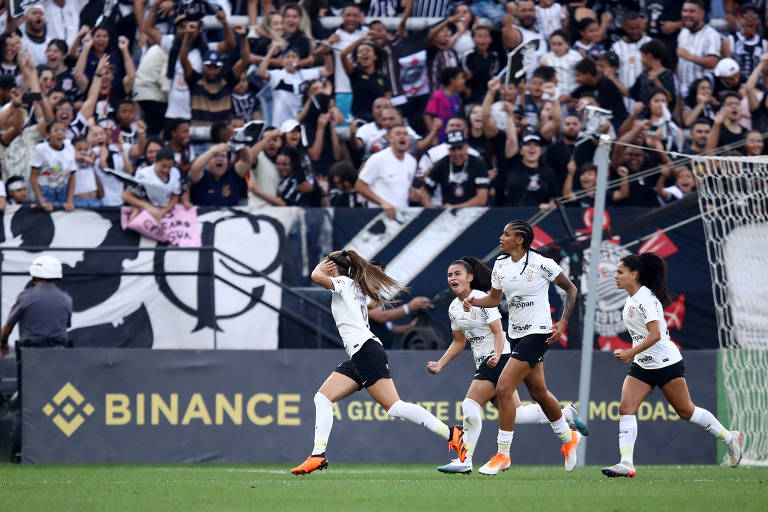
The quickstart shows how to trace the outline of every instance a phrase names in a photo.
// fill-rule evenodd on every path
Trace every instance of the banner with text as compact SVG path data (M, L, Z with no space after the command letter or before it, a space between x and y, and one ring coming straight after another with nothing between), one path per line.
M118 349L23 349L22 460L28 463L126 462L286 462L286 469L305 458L312 448L314 427L314 394L330 372L347 357L342 350L215 351ZM332 462L405 462L446 463L451 457L446 442L418 425L391 417L363 390L334 405L334 423L328 447L328 459ZM403 400L419 403L449 425L461 423L461 404L474 373L470 353L466 350L437 376L426 372L426 361L439 359L440 353L428 351L394 351L389 354L392 375ZM639 427L635 456L636 463L715 463L716 440L699 427L681 420L657 389L642 404L637 414ZM620 390L627 368L608 353L596 352L590 406L581 408L581 414L589 417L590 430L587 458L589 464L614 464L618 459L617 444ZM518 426L511 452L515 463L562 463L560 443L548 424ZM696 404L716 412L716 351L701 350L684 353L689 388ZM579 353L558 350L545 356L545 369L550 389L561 402L577 400ZM495 453L498 412L491 404L483 407L485 421L474 459L480 464ZM530 399L521 385L521 400Z

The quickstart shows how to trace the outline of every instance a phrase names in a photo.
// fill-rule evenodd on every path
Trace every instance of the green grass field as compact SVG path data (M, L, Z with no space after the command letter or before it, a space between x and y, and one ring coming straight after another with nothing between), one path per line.
M0 511L54 510L58 511L207 511L264 510L391 511L410 510L443 512L452 510L471 511L513 510L546 511L620 511L637 510L659 512L670 510L721 511L768 511L768 468L742 467L736 469L714 466L641 466L635 479L609 479L602 476L596 466L577 468L571 475L554 466L516 466L495 477L440 474L428 465L358 465L332 463L329 469L300 477L291 475L287 464L248 465L0 465Z

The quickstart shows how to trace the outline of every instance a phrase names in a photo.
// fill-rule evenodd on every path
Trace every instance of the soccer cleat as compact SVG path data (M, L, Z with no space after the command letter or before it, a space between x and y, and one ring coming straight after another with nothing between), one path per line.
M742 458L742 450L743 434L738 431L731 431L731 441L727 444L729 464L733 469L739 465Z
M299 475L308 474L316 470L322 470L328 467L328 461L326 457L322 456L314 456L310 455L303 463L296 467L291 470L291 474Z
M465 460L465 462L461 462L458 458L451 461L451 462L445 465L438 467L437 470L444 473L455 474L459 473L464 474L470 474L472 471L472 466L471 459Z
M467 449L463 439L463 428L457 425L455 425L450 428L450 435L449 442L448 446L449 450L454 450L457 452L458 458L463 463L466 459L467 453Z
M622 461L612 466L602 468L601 471L605 476L612 477L622 477L633 478L636 474L635 468L632 463Z
M497 452L489 461L478 470L480 474L487 475L495 475L502 471L506 471L510 466L510 456L502 454Z
M570 428L578 430L583 436L589 436L589 431L587 425L583 421L578 414L576 409L573 403L569 403L565 408L569 409L572 415L572 422L568 422Z
M578 431L572 431L572 438L570 442L562 445L561 452L565 459L565 468L566 472L571 472L577 464L577 449L582 436Z

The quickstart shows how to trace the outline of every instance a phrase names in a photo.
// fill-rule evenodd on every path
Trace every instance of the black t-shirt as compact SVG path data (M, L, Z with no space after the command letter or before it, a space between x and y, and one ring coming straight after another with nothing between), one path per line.
M278 186L277 195L283 199L289 206L308 206L309 204L310 194L302 195L298 188L306 179L303 170L299 169L287 176L282 178Z
M584 95L590 94L594 96L601 107L613 111L613 116L611 122L617 131L628 115L623 101L623 97L615 84L608 78L601 76L595 85L583 85L574 90L571 95L575 98L580 98Z
M377 70L374 74L369 74L356 67L349 76L353 97L351 108L351 112L355 117L369 121L373 121L372 111L373 103L377 97L392 95L387 78Z
M655 187L658 176L650 176L634 181L630 181L630 192L628 197L621 201L613 203L618 206L651 207L656 207L660 206L656 193ZM632 179L634 174L647 170L655 166L655 161L646 157L645 162L640 170L635 172L630 170L629 179Z
M482 159L467 154L467 159L462 167L453 165L449 156L444 157L436 163L424 181L426 188L432 193L440 186L444 204L458 204L466 202L475 196L479 189L487 189L489 185L488 172Z
M742 127L740 132L738 133L731 132L723 123L720 128L720 132L717 146L720 147L738 142L742 142L745 138L746 134L746 130Z
M470 146L478 152L485 163L486 167L490 169L493 167L494 157L501 156L503 157L506 140L506 133L500 130L494 138L486 138L485 136L475 137L470 132L468 135L468 142Z
M288 44L288 47L296 49L298 52L300 59L303 59L308 57L310 53L311 47L310 41L307 37L303 32L295 32L295 33L285 38Z
M666 0L647 0L641 7L640 12L647 21L647 33L649 37L661 40L669 50L666 55L669 62L665 63L670 70L675 68L677 61L676 51L678 30L670 34L663 34L661 27L663 21L670 21L677 22L681 21L682 2L677 2Z
M572 155L578 169L583 163L592 162L596 148L594 143L587 141L577 146L575 144L569 145L562 138L546 149L545 154L546 161L555 174L559 186L561 191L567 175L567 166Z
M517 154L513 159L506 161L508 166L504 206L537 206L561 195L562 188L558 189L556 176L550 168L544 165L533 168L524 165L521 157Z
M649 77L646 69L638 77L630 89L629 92L632 99L648 104L652 92L658 88ZM664 87L671 95L671 99L669 107L670 111L674 110L677 94L675 76L673 72L668 69L666 69L657 77Z
M482 103L487 90L487 83L500 69L500 62L498 54L494 50L489 50L488 56L484 57L476 51L466 54L463 59L463 67L472 73L471 78L466 83L472 93L466 103L469 104Z

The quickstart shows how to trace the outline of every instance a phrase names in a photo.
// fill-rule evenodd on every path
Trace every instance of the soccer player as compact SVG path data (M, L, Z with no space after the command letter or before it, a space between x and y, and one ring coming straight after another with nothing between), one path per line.
M496 402L496 383L510 356L510 344L504 337L500 313L496 307L485 308L473 307L468 313L463 310L463 300L470 296L477 298L484 297L491 286L491 270L476 258L463 257L450 264L447 274L448 284L457 297L451 303L448 310L454 340L439 361L431 361L426 365L429 372L436 374L464 350L467 340L471 345L476 371L466 396L462 404L464 439L467 446L467 456L464 462L454 458L449 464L438 467L438 471L446 473L472 473L472 456L481 432L482 424L482 408L488 400ZM522 406L516 388L510 400L516 409L516 424L548 424L549 421L538 404ZM577 414L573 405L569 404L563 411L566 420L583 434L588 436L588 430Z
M577 289L554 261L531 250L531 245L534 239L533 229L527 222L517 220L506 225L500 239L500 247L504 255L496 260L492 273L490 294L483 297L468 296L463 301L463 310L468 312L475 306L486 308L499 306L503 294L507 298L509 313L508 337L512 348L510 357L500 375L496 387L497 397L500 413L500 426L498 436L499 452L479 470L483 474L495 474L508 468L510 464L509 451L513 438L516 415L516 408L512 400L513 391L524 381L530 395L541 407L557 436L561 439L566 471L571 472L577 463L577 447L581 439L581 433L571 430L554 395L546 387L543 364L543 358L549 344L556 342L565 329L577 297ZM550 281L566 292L566 299L561 319L552 325L548 293Z
M455 449L462 462L466 457L466 448L461 427L457 426L449 427L425 409L415 404L402 401L398 394L389 370L387 355L381 343L370 330L368 320L368 309L389 304L384 295L395 296L402 290L401 286L378 267L368 262L353 250L333 251L317 265L310 276L314 282L332 291L331 310L350 360L341 363L330 375L315 395L316 419L313 452L303 463L291 470L292 474L306 474L329 466L325 454L333 420L332 404L365 387L373 399L392 416L403 418L424 426L449 442L449 449Z
M671 301L666 286L666 264L657 254L648 252L641 255L629 255L623 258L617 267L615 279L618 288L626 290L629 296L623 310L623 319L632 339L633 348L614 350L614 356L623 363L632 363L623 384L619 412L619 444L621 459L619 463L602 469L602 473L609 477L634 477L636 473L633 462L633 451L637 433L637 424L635 413L643 401L657 385L681 418L699 425L712 435L724 441L728 448L728 456L731 467L739 466L742 455L742 433L725 429L709 411L694 405L691 400L684 375L685 369L680 352L669 336L663 310Z

